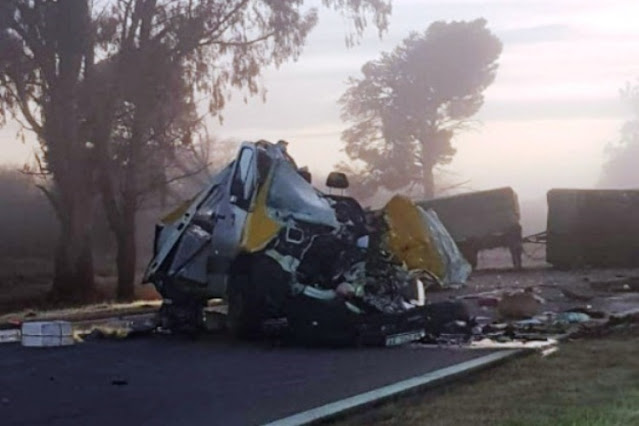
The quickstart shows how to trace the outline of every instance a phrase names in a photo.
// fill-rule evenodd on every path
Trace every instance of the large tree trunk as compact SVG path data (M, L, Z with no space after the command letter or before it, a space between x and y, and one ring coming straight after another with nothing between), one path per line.
M78 195L85 191L79 191L67 198L67 202L58 213L61 224L59 237L54 260L54 275L53 284L49 297L52 301L61 302L81 303L92 300L95 294L93 260L92 253L92 197L86 198Z
M49 116L51 121L47 122L47 134L49 142L49 163L54 174L55 194L51 197L60 222L60 235L55 256L54 279L50 296L51 300L77 303L90 301L95 292L93 272L92 248L94 189L94 168L88 151L77 128L75 108L72 102L58 101L56 106L51 108Z
M99 184L103 204L109 225L116 239L116 249L117 283L116 298L121 301L129 301L135 298L136 244L135 236L136 230L136 213L138 205L137 182L136 176L140 149L138 131L134 131L128 146L128 163L123 170L118 169L118 165L111 161L109 152L110 134L112 124L110 116L113 111L109 105L108 109L102 111L102 118L107 120L98 123L94 130L94 138L97 142L99 163ZM115 183L120 180L121 191L117 191Z
M92 52L91 36L92 32L88 0L73 2L59 2L50 5L51 14L46 18L52 20L46 24L47 36L54 38L42 48L50 49L38 52L43 74L49 87L43 109L43 138L46 142L45 158L49 169L53 174L56 192L51 198L62 226L55 256L55 274L50 296L54 301L83 302L90 300L94 293L93 260L92 255L93 183L94 167L90 145L84 131L84 110L78 106L78 86L93 64L86 58Z
M130 301L135 297L136 243L135 239L137 199L135 192L130 189L129 181L125 179L126 190L124 194L118 194L113 182L113 175L119 172L113 169L117 166L110 164L107 145L109 141L107 133L100 135L106 139L100 139L97 132L95 137L98 142L100 161L98 178L101 197L109 226L115 237L117 254L116 256L117 278L116 298L121 301ZM127 169L126 176L130 178L129 174L133 172Z

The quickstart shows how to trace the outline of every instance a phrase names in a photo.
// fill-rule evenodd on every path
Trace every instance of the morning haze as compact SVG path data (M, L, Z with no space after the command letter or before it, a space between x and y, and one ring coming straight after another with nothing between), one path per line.
M422 31L432 22L439 20L467 20L483 17L504 45L495 82L485 92L485 104L477 116L478 124L472 130L459 133L453 140L458 153L447 168L474 189L512 185L523 199L543 197L549 187L589 187L598 181L607 145L617 139L619 130L627 114L617 90L639 75L639 65L630 59L639 57L639 31L631 18L639 13L639 5L632 1L597 2L593 1L459 1L402 0L394 2L388 31L380 41L375 29L368 29L360 44L348 49L344 43L343 19L333 12L322 10L318 24L298 61L267 70L263 78L267 92L266 103L251 97L246 105L237 92L223 112L223 126L215 118L208 121L210 131L223 138L244 139L289 140L292 153L316 173L325 174L344 158L340 133L346 126L340 119L337 101L346 88L345 81L350 76L358 76L362 64L379 56L380 51L389 51L411 31ZM15 141L16 125L10 125L1 130L3 163L23 163L34 150Z
M340 119L337 101L346 88L345 81L350 76L358 76L361 64L379 56L379 51L389 51L411 31L423 31L429 23L438 20L486 18L490 29L503 41L503 47L495 82L485 92L486 100L477 117L480 123L471 130L456 135L454 143L458 151L452 163L446 168L460 175L460 180L469 180L475 190L512 184L523 199L543 197L550 187L588 187L598 182L606 145L618 139L618 131L627 115L618 92L624 84L639 75L639 65L628 58L639 58L639 31L632 22L638 7L631 1L606 2L538 1L492 2L396 1L393 7L388 34L380 41L373 30L369 31L360 45L350 49L344 48L342 32L336 26L340 19L330 14L324 15L299 61L268 72L265 79L268 83L267 104L252 99L246 106L237 95L226 111L224 125L215 131L225 137L289 139L293 153L317 172L327 172L337 159L342 160L340 133L346 126Z

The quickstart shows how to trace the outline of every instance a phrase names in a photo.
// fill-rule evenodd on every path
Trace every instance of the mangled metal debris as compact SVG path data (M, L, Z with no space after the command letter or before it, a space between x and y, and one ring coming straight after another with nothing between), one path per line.
M382 211L366 211L351 197L321 193L310 184L310 174L299 168L286 152L285 144L257 143L243 143L235 160L214 178L196 198L162 220L156 230L154 257L147 268L144 280L154 284L164 300L160 313L163 328L194 330L202 327L202 309L210 298L225 298L228 304L227 326L235 335L249 336L258 332L263 320L285 317L291 330L298 339L315 342L396 345L423 338L428 332L431 308L424 305L424 288L431 284L463 283L471 270L436 215L422 210L406 198L394 197ZM342 189L349 185L344 175L330 178L328 184Z

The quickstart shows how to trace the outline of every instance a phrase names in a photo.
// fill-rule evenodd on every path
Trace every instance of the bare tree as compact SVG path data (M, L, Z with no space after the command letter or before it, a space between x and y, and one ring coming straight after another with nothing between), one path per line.
M342 133L346 154L357 163L351 169L364 176L361 187L369 193L376 187L397 190L415 184L421 186L424 196L431 198L434 194L433 170L436 165L449 163L455 153L451 141L456 132L464 128L483 103L483 92L494 80L497 68L497 61L502 49L501 41L488 30L484 18L469 22L435 22L423 33L413 33L391 52L382 54L380 59L368 62L362 67L363 77L349 79L349 87L340 100L343 119L352 125Z

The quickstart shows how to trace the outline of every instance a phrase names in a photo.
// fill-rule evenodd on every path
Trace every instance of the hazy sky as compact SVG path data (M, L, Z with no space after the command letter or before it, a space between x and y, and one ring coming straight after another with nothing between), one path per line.
M550 187L591 187L598 178L606 144L615 140L625 115L618 93L620 86L639 77L639 2L635 0L452 0L394 0L389 32L380 40L372 29L366 33L360 45L349 49L345 48L343 19L334 14L324 11L299 61L266 72L263 78L268 90L266 105L256 98L245 104L240 94L235 96L224 113L224 125L211 120L210 131L218 136L246 140L265 139L272 140L285 139L291 141L290 150L300 164L307 164L316 174L326 172L343 157L339 136L345 125L340 121L337 100L345 89L347 76L358 75L361 64L378 57L381 51L390 50L412 31L424 31L431 22L438 20L470 20L483 16L504 45L496 81L486 92L486 102L478 117L480 123L475 130L458 135L454 143L459 153L448 168L459 180L471 180L471 188L480 189L509 185L514 187L522 199L542 197ZM30 149L14 141L15 126L9 126L0 132L0 150L3 162L22 162Z

